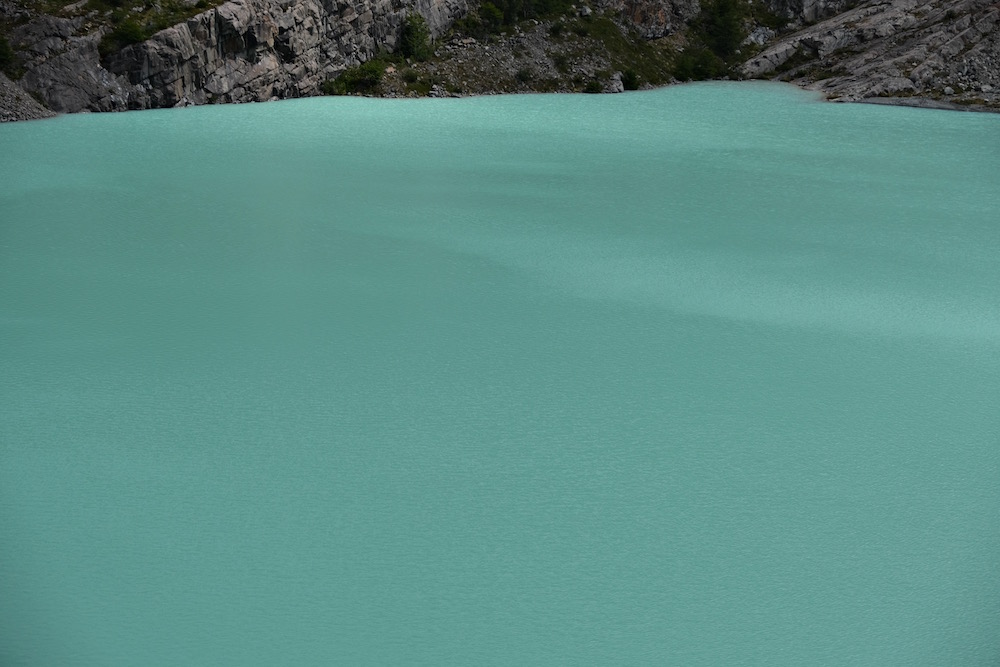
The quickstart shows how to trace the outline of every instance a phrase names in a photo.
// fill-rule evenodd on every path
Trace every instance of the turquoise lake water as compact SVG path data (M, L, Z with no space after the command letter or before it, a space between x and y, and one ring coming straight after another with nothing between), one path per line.
M1000 116L825 103L795 88L764 84L703 84L614 96L535 96L413 101L323 98L254 105L67 117L0 127L0 660L6 666L347 665L996 665L1000 660Z

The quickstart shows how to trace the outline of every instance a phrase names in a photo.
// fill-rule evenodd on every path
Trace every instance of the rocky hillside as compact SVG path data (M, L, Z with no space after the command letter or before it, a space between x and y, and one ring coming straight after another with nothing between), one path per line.
M780 78L823 91L829 98L845 101L882 101L923 106L958 106L986 110L1000 110L1000 4L994 0L890 0L864 3L828 19L779 38L745 63L741 69L746 76Z
M478 39L458 32L442 42L424 59L384 56L374 63L367 63L361 68L372 72L362 89L356 87L338 91L391 97L412 96L450 96L540 92L619 92L669 83L675 72L675 53L668 45L649 42L640 36L634 27L598 14L577 11L570 15L548 20L533 20Z
M21 87L57 112L106 111L223 102L246 102L318 94L321 84L349 67L370 59L380 51L394 49L404 18L413 11L425 18L432 35L439 35L458 17L468 12L467 0L232 0L211 8L206 0L139 0L130 6L127 0L83 0L57 8L32 4L25 0L0 0L5 42L14 48L13 63L6 68ZM155 31L172 17L179 20Z
M609 92L702 78L777 78L822 90L832 99L935 104L990 110L1000 108L1000 11L995 0L868 0L852 6L853 0L582 0L466 0L17 0L0 0L0 69L11 78L0 79L0 120L36 117L52 112L101 111L264 100L315 95L325 92L397 96L559 91ZM425 44L404 43L414 25Z
M29 119L39 119L55 115L13 82L4 74L0 72L0 122Z

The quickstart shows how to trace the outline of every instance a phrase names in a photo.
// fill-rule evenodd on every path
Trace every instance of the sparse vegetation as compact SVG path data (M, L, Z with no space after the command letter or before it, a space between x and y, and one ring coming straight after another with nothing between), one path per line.
M504 24L513 25L524 20L551 17L567 13L574 1L570 0L497 0L494 4L503 16Z
M324 82L321 87L321 92L326 95L345 95L368 94L373 93L382 80L386 65L381 59L373 59L354 67L347 69L335 79Z
M675 75L679 80L697 80L719 78L730 74L740 59L740 46L746 35L745 25L751 11L750 7L737 0L708 0L702 4L701 12L692 22L688 32L689 45L677 57Z
M637 34L625 34L613 21L606 17L586 17L577 21L588 26L588 33L591 38L599 41L608 52L613 70L633 73L636 89L643 83L658 85L666 83L670 80L673 72L672 53L657 45L647 41Z
M816 58L815 53L800 47L793 54L774 70L774 73L782 75L780 78L787 81L797 76L802 69L809 65L812 70L818 67L814 62Z
M493 3L488 1L482 3L477 10L458 20L452 25L452 32L465 35L478 39L483 39L492 34L498 33L504 25L504 15Z
M639 86L639 77L635 70L631 69L627 69L622 72L622 76L621 78L623 86L625 90L637 90Z
M772 29L778 32L784 31L789 20L769 10L763 0L753 0L749 6L749 16L755 24Z
M210 8L221 4L222 0L199 0L192 5L180 0L161 0L157 2L151 2L147 0L90 0L85 6L86 11L95 13L99 23L105 23L112 28L101 41L99 48L101 55L105 57L129 45L144 41L161 30L177 24Z
M150 37L153 33L149 31L135 19L127 18L118 23L101 41L99 47L101 55L105 56L120 50L126 46L144 41Z
M423 16L416 12L407 16L403 24L400 39L400 52L402 56L420 61L426 60L434 54L431 44L431 36L426 21Z
M636 32L628 32L610 17L603 14L578 15L576 11L554 18L522 22L509 28L499 22L492 3L482 3L477 12L456 23L450 37L436 50L439 55L429 59L428 64L412 63L411 68L418 72L421 85L433 78L433 83L418 87L415 74L390 75L380 88L380 94L404 95L425 93L435 83L448 93L471 94L524 91L599 92L608 88L615 72L621 72L622 86L628 90L667 83L673 78L675 50L665 43L648 41ZM503 31L480 38L487 25L503 27ZM487 48L490 55L483 61Z
M849 74L848 70L841 66L826 66L821 64L817 64L806 68L797 73L800 76L815 81L819 81L840 76L845 76Z
M975 97L973 98L962 98L951 100L956 104L967 106L975 105L988 106L992 106L988 101L982 98Z
M49 106L45 99L38 93L34 91L29 91L29 95L40 105L44 108L49 109Z
M554 18L565 14L571 10L572 0L497 0L493 2L488 0L481 3L477 10L460 19L453 24L453 32L479 39L497 34L503 30L514 26L525 20L534 19ZM559 36L564 28L558 23L554 23L550 30L553 37Z
M0 35L0 71L4 72L8 76L13 79L20 78L16 75L20 74L16 71L17 63L17 58L13 50L5 36Z
M724 61L703 44L695 43L690 45L682 52L678 54L675 63L675 76L678 80L685 81L713 79L724 76L728 73L728 68Z
M761 51L772 30L780 33L790 25L788 19L771 12L765 0L701 0L701 12L680 31L652 41L632 27L628 16L572 0L473 0L471 12L453 24L450 33L439 42L433 41L427 21L406 2L396 8L407 12L395 40L395 53L380 52L372 61L349 69L320 87L324 93L398 96L497 93L532 91L597 92L611 88L616 75L625 91L682 80L744 77L740 65ZM106 67L116 68L125 61L112 54L226 0L85 0L85 5L71 0L13 0L39 12L68 17L80 22L77 34L104 34L99 50ZM808 40L799 40L798 50L775 70L767 70L756 60L746 70L764 78L807 79L835 88L842 82L828 80L849 74L843 63L847 56L865 51L860 20L848 23L855 41L848 40L842 48L821 57ZM25 67L33 66L28 45L16 44L9 31L28 21L31 14L0 18L0 69L13 78L23 77ZM231 40L224 46L251 59L263 47L252 38ZM949 81L948 101L979 105L976 95L964 92L956 81ZM939 13L917 9L910 13L926 20L956 18L953 8L946 16L943 7ZM282 38L273 47L284 63L298 57ZM753 42L744 42L747 32L758 27L770 29L755 34ZM893 96L929 94L917 85L915 91L897 92ZM941 84L929 95L943 97ZM912 73L905 67L899 68L905 77Z
M739 49L741 43L746 36L744 21L747 15L746 7L737 0L711 0L703 4L701 14L697 20L698 30L706 46L727 64L731 64Z

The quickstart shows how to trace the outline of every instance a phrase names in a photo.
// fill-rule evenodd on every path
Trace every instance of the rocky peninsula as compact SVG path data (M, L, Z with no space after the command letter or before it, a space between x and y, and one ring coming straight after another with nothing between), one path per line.
M359 94L383 96L434 96L529 92L617 92L687 80L757 78L783 80L823 92L829 99L1000 111L1000 5L994 0L655 0L500 0L157 0L0 0L0 121L47 117L51 114L249 102L327 94Z

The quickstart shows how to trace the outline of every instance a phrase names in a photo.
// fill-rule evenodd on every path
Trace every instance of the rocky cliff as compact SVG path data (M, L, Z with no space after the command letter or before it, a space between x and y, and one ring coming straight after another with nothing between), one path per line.
M18 120L37 119L53 116L54 114L43 106L12 81L4 74L0 72L0 122L5 122Z
M380 49L393 50L405 17L414 12L423 15L432 34L440 34L456 18L468 12L467 0L231 0L159 31L142 41L102 54L102 43L111 28L103 24L92 30L96 12L83 2L67 6L60 16L32 13L7 1L4 13L15 18L8 40L19 48L24 70L18 83L24 90L40 98L50 109L60 112L125 110L218 102L247 102L318 94L320 85L346 68L372 58Z
M442 36L457 19L484 17L481 0L117 0L83 0L54 9L62 0L47 0L42 12L38 0L0 0L0 47L11 44L17 53L14 60L0 48L0 64L17 81L0 80L0 120L37 117L46 113L34 100L57 112L125 110L222 102L244 102L314 95L339 73L396 48L406 16L421 15L433 36ZM989 110L1000 109L1000 7L996 0L833 0L738 0L745 39L741 49L725 58L730 76L783 79L821 90L834 100L932 104ZM571 7L563 17L495 26L488 39L457 36L439 44L433 61L386 68L388 84L369 94L473 94L520 91L619 90L629 84L658 85L676 76L720 76L719 69L706 70L691 58L705 51L705 35L719 26L705 11L734 0L592 0ZM170 24L149 34L122 33L123 28L137 25L136 15L147 25ZM734 68L732 56L744 61Z
M600 9L617 13L626 21L637 28L641 35L648 39L661 38L682 31L691 20L697 16L700 10L699 0L598 0L597 5Z
M963 0L943 2L939 0L870 0L824 21L779 38L743 65L743 72L750 77L780 78L822 91L830 98L845 101L882 101L920 106L962 107L986 110L1000 110L1000 4L994 0Z

